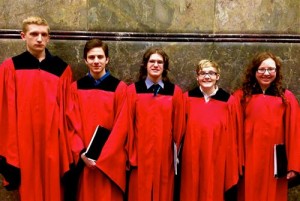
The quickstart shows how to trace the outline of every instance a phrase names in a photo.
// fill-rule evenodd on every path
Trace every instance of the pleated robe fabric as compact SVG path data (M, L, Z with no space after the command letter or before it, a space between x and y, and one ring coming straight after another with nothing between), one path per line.
M274 145L284 143L286 147L288 162L288 170L300 171L300 148L299 150L300 141L299 130L297 125L299 122L299 105L297 100L290 90L285 90L286 106L283 102L281 97L275 96L272 87L271 87L266 90L264 95L261 90L255 90L251 98L247 98L246 107L241 109L243 111L244 123L244 137L245 155L244 176L239 185L238 200L243 201L263 200L266 201L283 201L287 200L288 189L286 177L278 179L274 177ZM243 93L240 89L233 94L237 99L241 100Z
M238 130L237 107L233 97L229 94L220 88L215 95L211 96L210 100L206 103L202 93L198 86L194 89L185 93L187 117L187 126L184 138L184 142L182 148L180 198L181 201L223 201L225 192L237 184L239 175L238 166L237 132Z
M173 201L174 177L174 142L178 148L182 137L184 125L184 107L182 91L178 86L168 82L164 82L164 88L160 90L155 97L152 90L147 90L144 80L131 84L128 88L128 107L130 124L129 129L128 148L130 169L128 201Z
M29 52L25 52L19 55L4 61L0 67L0 91L1 95L0 108L0 122L1 126L0 141L0 158L5 159L7 163L1 167L6 169L4 177L12 181L16 181L13 177L17 176L15 169L21 170L21 182L19 190L21 201L58 201L62 199L63 194L60 180L64 173L68 171L72 156L68 144L68 139L65 132L65 108L67 92L72 80L72 74L70 66L56 56L52 56L46 49L46 57L41 63L33 56ZM5 185L10 186L10 181L4 181Z
M123 106L126 105L126 91L127 85L123 82L110 75L97 86L93 84L94 80L87 76L73 83L71 89L71 99L68 105L68 115L72 148L75 162L77 162L83 149L88 147L95 129L99 125L111 131L109 136L103 147L100 155L96 162L97 169L91 169L85 166L81 174L78 186L77 200L88 201L86 200L109 201L119 201L123 200L126 182L126 161L127 159L125 149L128 124L127 121L127 112Z

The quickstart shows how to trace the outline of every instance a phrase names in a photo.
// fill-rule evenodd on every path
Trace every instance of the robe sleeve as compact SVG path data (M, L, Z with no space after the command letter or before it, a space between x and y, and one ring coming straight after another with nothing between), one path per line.
M9 190L14 190L18 188L20 184L20 179L19 152L18 147L16 117L17 114L16 109L16 99L15 72L13 64L12 59L7 59L1 64L0 69L0 130L0 172L4 177L5 181L3 181L4 186Z
M229 110L228 115L228 130L227 134L228 134L226 146L227 148L225 168L225 191L229 190L232 187L237 184L239 176L239 172L238 151L238 130L239 120L236 115L237 114L237 110L238 108L236 107L235 98L231 96L228 102L228 106Z
M285 139L287 152L288 164L288 171L292 171L292 170L297 172L300 173L300 151L299 147L300 143L299 125L297 125L299 122L299 106L298 102L296 98L290 91L286 90L285 92L285 96L287 101L287 105L285 117Z
M120 82L115 92L115 100L114 102L116 110L115 111L115 118L113 127L109 136L102 150L101 154L96 162L97 167L106 175L125 193L126 181L126 168L127 154L125 148L127 136L128 129L127 106L127 98L126 94L127 90L127 86L124 82Z
M136 108L135 107L136 95L135 88L134 84L132 84L128 87L127 98L128 98L127 102L128 122L128 138L127 142L126 147L128 154L128 168L134 167L138 166L137 161L137 147L135 137L134 127L135 117L135 112Z
M82 123L80 111L80 104L78 100L77 89L77 84L75 81L71 86L69 92L69 94L67 104L66 120L67 122L67 135L73 159L73 161L76 165L78 163L81 151L84 149L84 145L83 141L78 133L82 133Z
M69 141L66 116L67 106L67 100L72 80L72 74L71 67L68 65L63 73L60 78L58 90L58 102L60 114L59 119L60 117L59 136L59 141L60 145L59 148L60 158L60 162L61 176L65 173L70 169L70 165L73 163L73 159L71 150L71 146Z
M236 114L235 112L235 117L237 124L237 136L236 134L237 140L238 157L239 173L241 175L243 175L243 170L245 163L245 154L244 135L244 111L243 107L241 103L242 95L242 90L237 90L233 95L235 98L235 108Z
M178 151L180 150L181 142L183 136L185 125L185 107L184 96L181 89L177 86L175 86L175 89L173 97L173 116L172 114L173 122L173 139L175 143Z

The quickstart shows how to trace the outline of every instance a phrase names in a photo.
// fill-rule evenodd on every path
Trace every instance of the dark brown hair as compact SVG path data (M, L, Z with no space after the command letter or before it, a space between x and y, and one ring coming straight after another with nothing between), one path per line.
M107 58L109 57L109 52L108 45L106 43L99 39L95 38L96 39L92 39L86 42L84 49L84 51L83 56L86 61L87 57L87 54L91 49L96 48L98 47L103 49L104 53Z
M139 80L143 80L146 79L147 75L147 64L152 54L158 54L162 56L164 64L163 65L163 70L162 77L163 81L169 81L168 74L167 76L169 69L169 58L165 51L158 47L151 47L144 53L142 61L140 68L139 75Z

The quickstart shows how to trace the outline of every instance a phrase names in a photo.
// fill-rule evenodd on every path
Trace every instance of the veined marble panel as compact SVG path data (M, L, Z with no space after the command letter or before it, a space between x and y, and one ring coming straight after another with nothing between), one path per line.
M52 30L78 30L82 31L127 32L151 32L194 33L267 33L296 34L300 33L300 0L200 0L93 0L29 0L25 1L21 0L12 1L0 0L0 28L11 29L19 29L23 19L31 15L39 15L47 19Z
M300 0L216 0L216 8L215 17L216 23L215 32L229 33L275 33L287 33L291 34L300 33Z
M113 41L107 41L109 47L110 61L108 68L114 75L128 83L134 82L137 78L142 57L146 49L152 46L160 46L166 51L170 58L170 70L169 74L172 81L179 85L185 90L191 89L196 84L195 73L195 67L199 61L204 58L214 60L219 63L221 70L221 77L219 85L229 91L232 91L239 87L240 80L244 72L244 68L248 64L255 53L263 51L271 51L280 57L283 63L284 82L284 86L292 90L300 100L300 90L299 86L300 76L300 44L280 43L224 43L202 42L151 42ZM49 49L52 53L61 57L72 66L74 79L78 79L87 72L87 68L84 63L83 58L83 48L86 41L77 40L73 41L57 40L52 40L49 45ZM0 58L1 62L7 57L21 53L25 49L23 41L16 39L14 40L0 40L1 47L7 47L0 49Z
M47 20L52 30L86 30L87 24L87 0L8 0L0 0L0 25L1 29L20 29L24 19L30 16L41 16Z

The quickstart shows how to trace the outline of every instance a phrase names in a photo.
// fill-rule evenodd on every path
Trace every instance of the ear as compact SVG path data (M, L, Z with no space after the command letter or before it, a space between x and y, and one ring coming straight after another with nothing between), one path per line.
M217 74L216 78L217 82L220 78L220 74Z
M109 58L108 56L106 59L106 62L104 63L108 64L110 59Z
M22 40L26 40L25 35L26 34L22 31L20 34Z

